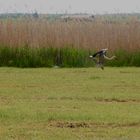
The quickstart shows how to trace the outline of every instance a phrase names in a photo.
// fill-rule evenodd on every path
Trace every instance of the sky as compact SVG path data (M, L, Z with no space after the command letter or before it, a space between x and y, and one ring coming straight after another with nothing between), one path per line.
M0 0L0 13L32 13L36 11L39 13L90 13L95 14L114 13L129 13L140 12L140 0Z

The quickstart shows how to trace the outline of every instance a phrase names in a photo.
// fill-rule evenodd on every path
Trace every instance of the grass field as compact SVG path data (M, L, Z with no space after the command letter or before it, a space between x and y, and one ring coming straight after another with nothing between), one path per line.
M140 136L140 68L124 68L112 68L106 67L104 71L100 69L96 68L43 68L31 69L9 68L0 68L0 140L94 140L138 140Z

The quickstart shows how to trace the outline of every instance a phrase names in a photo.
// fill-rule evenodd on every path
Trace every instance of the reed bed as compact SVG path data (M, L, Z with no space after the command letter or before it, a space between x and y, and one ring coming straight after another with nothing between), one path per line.
M91 60L89 60L88 55L102 48L109 48L110 54L114 53L120 58L116 61L108 62L107 65L112 66L140 66L140 22L136 19L130 20L126 22L105 22L101 20L96 20L92 22L85 21L81 22L70 21L68 22L60 21L50 22L46 20L40 19L19 19L15 20L11 19L5 20L0 20L0 65L3 66L33 67L50 67L56 65L66 67L78 67L93 66Z

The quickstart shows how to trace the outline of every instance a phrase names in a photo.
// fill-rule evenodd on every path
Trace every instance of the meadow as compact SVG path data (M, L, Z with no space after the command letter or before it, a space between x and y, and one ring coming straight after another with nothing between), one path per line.
M139 85L140 81L140 38L140 23L139 19L133 15L124 20L117 20L113 21L107 20L102 17L96 17L93 22L85 21L70 21L66 22L62 20L51 20L49 21L45 18L6 18L0 19L0 106L0 139L5 140L92 140L138 140L140 136L140 89ZM104 71L97 67L88 56L103 48L109 48L108 56L117 55L117 60L106 62Z
M3 140L47 140L95 140L138 140L140 137L140 90L140 69L135 67L105 67L104 71L98 68L35 68L22 69L20 68L8 68L2 67L0 70L0 139Z

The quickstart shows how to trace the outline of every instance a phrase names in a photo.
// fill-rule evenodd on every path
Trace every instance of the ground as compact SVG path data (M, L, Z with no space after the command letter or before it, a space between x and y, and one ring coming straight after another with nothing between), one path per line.
M0 68L0 139L5 140L71 140L133 140L138 140L140 136L140 68L131 67L125 68L113 68L105 67L104 71L98 68L41 68L31 69L9 68Z

